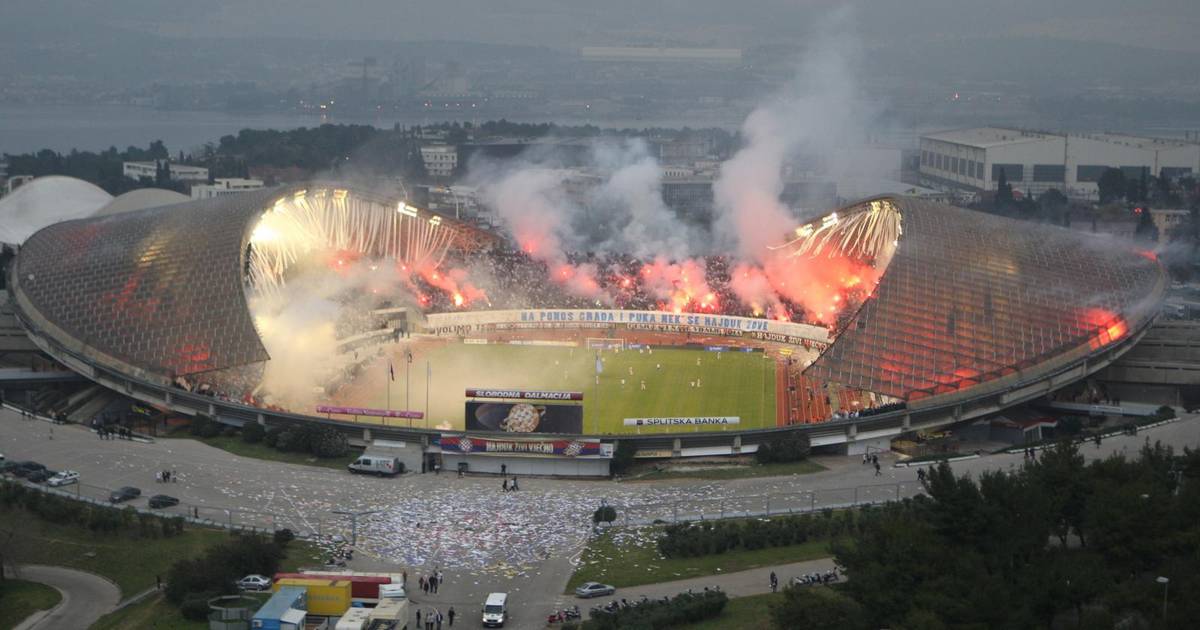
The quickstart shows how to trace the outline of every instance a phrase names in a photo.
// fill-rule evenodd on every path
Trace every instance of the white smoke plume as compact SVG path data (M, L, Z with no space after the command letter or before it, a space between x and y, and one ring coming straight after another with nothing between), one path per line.
M862 137L871 120L857 83L858 41L853 35L850 10L839 10L825 24L813 30L819 34L808 45L795 79L748 116L741 129L745 145L722 166L714 188L717 236L746 260L763 261L767 255L767 246L779 244L796 221L791 212L779 199L785 184L785 168L789 160L801 156L820 160Z

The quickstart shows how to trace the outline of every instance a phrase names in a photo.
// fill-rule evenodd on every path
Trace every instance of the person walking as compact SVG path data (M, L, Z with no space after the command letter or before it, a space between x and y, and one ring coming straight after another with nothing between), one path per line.
M502 482L502 491L504 492L508 492L509 490L507 477L505 477Z
M427 589L425 576L421 575L419 578L419 586L422 591L427 593Z
M448 610L447 615L448 623L449 627L453 627L456 613L452 605Z
M416 611L416 625L419 630L422 627L421 624L421 609L418 608Z
M442 630L443 616L440 610L435 609L435 630Z
M771 591L773 593L777 592L778 584L778 579L776 573L772 571L769 578Z
M881 476L881 469L880 464L876 461L874 464L875 471L875 475L876 477Z

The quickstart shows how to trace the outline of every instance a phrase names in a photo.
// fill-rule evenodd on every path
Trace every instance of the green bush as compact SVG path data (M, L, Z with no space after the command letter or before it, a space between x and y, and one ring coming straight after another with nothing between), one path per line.
M221 434L225 437L234 437L238 435L239 431L237 427L231 426L227 426L222 429Z
M806 542L810 539L844 534L857 530L857 521L852 513L835 519L815 518L809 515L798 515L772 518L767 520L725 521L674 524L666 526L657 542L658 547L663 556L672 558L695 557L722 553L740 548L750 550L787 546Z
M719 616L728 602L728 598L723 592L714 590L698 593L683 593L672 598L665 602L657 599L642 601L613 612L609 612L597 609L590 612L589 626L601 630L617 630L640 629L655 630L688 624L693 624Z
M811 448L809 439L806 433L792 430L776 434L759 444L758 448L755 454L756 461L761 464L772 463L785 463L801 461L807 458Z
M295 539L295 534L291 529L286 528L277 530L273 534L273 539L275 544L281 547L285 547L289 543Z
M280 546L262 537L245 535L207 549L204 555L198 558L181 560L175 563L168 572L165 594L168 601L178 605L196 593L203 593L215 595L236 593L235 581L248 574L272 575L276 572L285 554Z
M593 514L592 518L594 525L603 522L611 523L616 520L616 511L613 506L605 505L598 508Z
M268 429L263 436L263 443L273 448L277 448L279 436L286 430L282 427L276 426Z
M241 433L241 438L243 442L250 444L262 442L267 432L264 426L256 422L252 421L244 423Z
M189 428L191 435L200 437L204 435L206 428L214 422L207 416L203 414L197 414L192 419Z
M347 437L332 427L321 427L309 433L308 440L308 449L312 454L322 458L332 458L345 456L349 448Z

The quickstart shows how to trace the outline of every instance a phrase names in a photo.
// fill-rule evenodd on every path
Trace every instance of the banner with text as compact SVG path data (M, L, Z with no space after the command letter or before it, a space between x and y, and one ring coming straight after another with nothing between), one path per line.
M454 452L477 454L566 456L566 457L589 456L612 457L611 445L602 444L599 440L507 440L462 436L452 436L442 435L439 440L440 447L445 453Z
M830 342L829 331L824 327L758 318L692 313L673 313L654 311L573 309L540 309L536 310L508 310L438 313L428 315L426 319L426 331L437 335L452 335L467 336L488 331L507 330L562 329L609 329L617 327L658 332L706 334L753 338L757 340L802 345L819 344L817 349Z
M624 426L691 426L724 425L735 425L740 424L740 417L659 417L655 418L624 418Z
M535 400L560 400L579 401L583 400L584 392L558 391L493 389L471 388L466 390L466 398L489 398Z

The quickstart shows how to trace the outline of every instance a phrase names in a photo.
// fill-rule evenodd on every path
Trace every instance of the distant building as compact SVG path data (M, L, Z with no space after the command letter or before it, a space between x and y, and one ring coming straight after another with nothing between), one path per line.
M195 182L206 182L210 176L208 168L169 163L169 176L172 181ZM123 162L123 173L125 177L136 180L145 178L153 180L157 177L160 162L151 161L147 162Z
M35 179L34 175L15 175L7 179L4 185L3 190L4 194L10 194L23 185Z
M991 127L982 127L933 133L921 136L919 174L921 184L930 187L986 192L995 191L1001 170L1016 191L1037 195L1054 188L1075 199L1098 200L1098 181L1105 169L1116 168L1122 170L1127 178L1136 179L1143 175L1175 178L1200 173L1200 143L1196 142L1105 133L1076 135Z
M233 178L219 178L214 180L214 184L201 184L193 185L191 189L191 199L208 199L260 189L264 188L264 181L257 179Z
M421 147L420 151L425 168L431 177L450 177L454 172L458 164L458 151L456 147L451 145L432 145Z
M1157 229L1159 242L1165 243L1169 241L1171 233L1187 223L1190 218L1190 211L1186 209L1151 209L1150 212L1153 223Z

